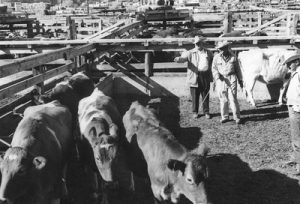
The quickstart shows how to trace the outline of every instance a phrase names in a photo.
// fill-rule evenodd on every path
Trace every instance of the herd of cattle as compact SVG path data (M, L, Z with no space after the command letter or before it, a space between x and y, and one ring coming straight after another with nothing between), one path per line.
M142 177L150 181L152 192L156 201L169 200L177 204L181 194L194 203L209 203L205 188L205 180L210 176L206 160L208 149L203 143L197 152L189 151L175 139L174 135L160 122L155 110L144 106L138 102L133 102L122 118L113 99L105 94L95 86L92 80L82 73L74 74L69 80L56 85L48 95L39 97L39 104L27 108L22 119L16 129L10 146L0 162L2 176L0 190L0 203L25 204L48 204L59 203L62 195L67 192L66 168L72 152L77 152L79 160L97 172L107 184L118 182L115 170L121 159L116 159L119 155L123 155L124 162L130 171L132 176ZM296 52L296 50L270 49L246 51L239 53L238 58L243 75L245 88L248 98L252 105L256 105L251 92L256 81L261 75L264 82L274 83L285 80L288 69L281 64L285 59Z
M101 175L103 182L110 183L117 182L113 166L119 162L116 158L118 154L122 154L128 169L132 172L131 176L143 177L150 181L153 194L157 201L168 200L177 203L181 194L194 203L208 203L207 199L204 182L208 175L206 160L207 148L203 144L198 152L190 152L178 142L169 130L164 127L157 117L155 110L144 106L134 101L122 119L112 98L106 95L100 90L94 87L93 81L82 73L77 73L67 81L57 84L47 96L41 96L39 105L28 107L25 111L23 117L16 129L10 146L1 160L1 169L2 177L0 189L0 203L13 203L48 204L59 203L61 197L67 190L66 170L72 150L76 149L80 159Z

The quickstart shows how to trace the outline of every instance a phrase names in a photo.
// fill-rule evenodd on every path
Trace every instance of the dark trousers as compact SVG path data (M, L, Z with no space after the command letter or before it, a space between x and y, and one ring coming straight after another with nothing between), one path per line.
M210 86L210 82L209 78L206 75L200 74L198 76L198 87L190 87L190 91L192 99L192 112L194 113L198 113L199 109L199 104L200 94L201 96L201 100L203 112L204 114L209 113L209 96Z

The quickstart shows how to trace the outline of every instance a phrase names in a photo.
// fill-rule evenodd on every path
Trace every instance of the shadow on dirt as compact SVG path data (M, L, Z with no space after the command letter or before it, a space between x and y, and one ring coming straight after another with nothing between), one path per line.
M286 106L271 105L268 105L260 107L254 109L242 110L241 113L242 117L244 114L244 117L243 117L245 121L260 121L278 119L283 118L287 118L288 116L288 114Z
M202 133L199 127L188 127L186 128L180 128L180 134L178 134L177 138L180 143L185 146L188 150L192 150L198 147L199 145L199 141L202 137Z
M276 203L281 204L300 203L300 188L298 180L287 177L287 176L273 170L266 170L252 171L248 164L240 159L237 155L229 154L219 154L217 155L213 155L208 158L208 163L210 170L210 177L207 183L207 191L210 201L214 204L229 204L236 203L251 204L255 203L266 204Z

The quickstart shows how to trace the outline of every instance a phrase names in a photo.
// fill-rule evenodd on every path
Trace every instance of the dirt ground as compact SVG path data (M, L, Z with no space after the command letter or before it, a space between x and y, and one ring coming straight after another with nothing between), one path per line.
M291 152L288 113L286 107L280 107L275 103L263 101L258 101L258 108L253 108L244 100L240 100L241 114L243 124L239 125L235 124L234 120L224 124L220 124L219 102L217 98L211 98L210 103L210 107L212 118L209 120L202 116L196 120L191 117L191 102L188 97L178 98L162 98L162 102L160 106L160 118L165 124L174 134L183 145L190 149L197 148L199 142L203 142L211 149L209 157L210 178L207 184L208 194L213 204L222 203L259 203L263 204L272 203L288 204L295 203L300 203L300 194L299 177L295 176L295 171L294 167L285 165L284 161L288 160L289 155ZM119 105L122 116L130 105L128 100L123 100ZM137 100L146 102L147 99L137 98Z
M212 204L277 204L287 204L300 203L300 194L299 177L295 176L295 170L293 166L288 166L284 165L284 161L288 160L288 157L291 152L288 115L286 107L279 107L276 103L258 101L258 108L252 108L245 100L240 100L242 124L238 125L232 120L224 124L220 123L219 103L217 98L211 98L210 107L212 119L208 120L203 116L197 119L191 118L191 101L186 97L180 98L170 97L161 99L160 110L160 117L163 122L174 134L183 145L190 149L196 149L199 143L205 143L210 149L210 153L208 157L208 163L210 171L210 177L206 184L208 196ZM135 197L129 200L129 196L120 198L118 203L153 203L149 186L139 183ZM115 99L122 115L127 111L132 101L138 100L145 105L149 99L142 97L129 98ZM190 203L184 199L179 203Z

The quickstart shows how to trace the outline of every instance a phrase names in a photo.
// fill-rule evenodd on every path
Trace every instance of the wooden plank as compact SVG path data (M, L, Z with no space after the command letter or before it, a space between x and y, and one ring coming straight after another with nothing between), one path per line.
M1 90L0 91L0 100L1 100L12 95L28 88L34 85L42 82L48 79L58 75L62 73L75 68L75 64L74 63L70 63L57 68L56 68L50 71L45 72L45 74L40 74L33 77L24 81L20 82L8 87Z
M0 117L0 127L1 137L5 136L8 137L11 133L15 132L14 131L21 119L22 118L14 115L13 115L12 111L11 111L6 114L1 116ZM31 101L30 101L15 108L16 112L21 113L23 113L26 108L31 105L33 105Z
M246 32L245 34L248 35L255 33L255 32L267 27L277 22L286 18L287 16L287 14L283 14L285 15L280 16L277 18L276 18L269 22L255 28L251 30Z
M70 48L62 48L58 50L51 51L47 53L43 53L13 60L15 61L11 63L10 63L0 66L0 77L4 77L18 72L48 63L54 61L58 59L65 58L69 59L83 54L95 48L95 45L91 44L86 44L88 45L79 46L74 48L68 47Z
M93 35L86 38L85 39L87 40L92 39L102 34L112 30L113 29L120 26L125 25L125 22L127 21L121 21L117 23L105 29L104 29L101 31Z
M188 43L192 43L193 42L193 38L154 38L140 39L135 38L137 39L98 39L84 40L86 39L80 40L62 40L28 41L0 41L0 46L10 46L15 45L13 46L20 45L18 46L37 45L41 46L44 45L48 45L46 46L55 45L78 45L82 44L95 43L101 45L99 46L110 44L115 44L120 43L118 44L129 43L142 43L140 44L149 43L155 43L178 44L178 42ZM291 39L300 40L300 36L298 35L294 35L296 36L283 36L279 37L275 36L254 36L232 37L228 37L224 38L212 37L207 38L206 42L212 42L226 40L232 41L232 42L244 40L244 41L261 40L278 40ZM53 52L58 52L59 50L55 51Z
M22 77L18 78L15 80L11 81L8 83L6 83L2 85L0 85L0 90L1 90L7 87L11 86L16 83L23 81L32 77L33 76L32 73L30 74L28 74Z
M57 50L43 54L38 54L31 56L25 57L23 58L15 59L14 62L3 65L0 68L0 77L4 77L15 73L41 65L62 58L64 58L64 56L68 56L72 48L64 48Z
M153 69L154 71L161 70L173 69L175 70L186 69L187 67L187 63L179 63L171 62L168 62L164 63L153 63ZM113 65L105 64L101 64L103 65L98 65L96 66L97 70L102 71L116 71L116 69ZM135 71L133 70L140 71L144 70L145 66L145 64L143 63L134 63L130 64L130 68L131 66L133 69L128 71Z

